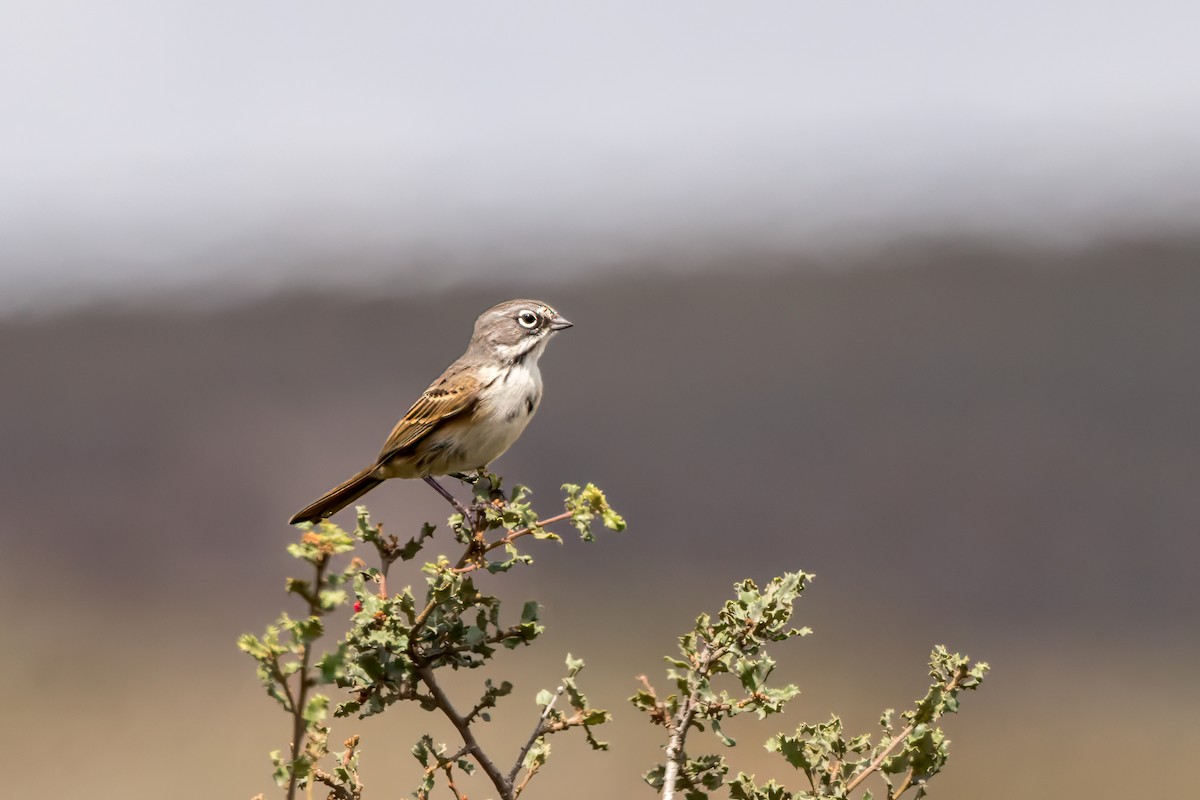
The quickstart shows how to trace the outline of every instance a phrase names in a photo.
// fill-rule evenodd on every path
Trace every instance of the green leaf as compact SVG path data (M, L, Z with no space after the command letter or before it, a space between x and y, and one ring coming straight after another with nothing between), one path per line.
M527 770L535 770L543 766L549 757L551 748L545 737L539 737L527 753L522 762L522 767Z
M566 508L572 515L572 523L580 533L581 537L584 541L593 541L592 523L598 515L604 525L613 530L625 530L625 521L609 505L604 493L592 483L582 488L574 484L563 484L562 489L566 495L565 504Z
M303 717L308 723L313 724L321 722L325 719L329 702L329 698L323 695L316 694L307 700L303 713Z
M401 560L408 561L412 559L419 553L423 546L424 540L432 536L436 529L435 525L425 523L417 536L408 540L408 542L397 550L397 555Z
M713 717L711 720L711 725L713 733L718 737L725 746L732 747L736 745L736 740L724 733L720 725L720 721L718 717Z
M304 619L295 621L288 625L293 635L299 643L304 644L310 643L320 638L324 632L324 627L320 618L316 616L311 616Z

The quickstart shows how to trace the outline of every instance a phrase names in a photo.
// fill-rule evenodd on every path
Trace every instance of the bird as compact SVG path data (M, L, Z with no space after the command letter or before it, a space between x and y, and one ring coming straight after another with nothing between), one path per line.
M545 302L519 298L497 304L477 317L467 350L432 383L393 428L375 461L296 513L288 524L316 523L335 514L387 479L423 479L451 502L457 502L433 477L485 469L517 440L537 410L544 390L538 363L551 337L574 325Z

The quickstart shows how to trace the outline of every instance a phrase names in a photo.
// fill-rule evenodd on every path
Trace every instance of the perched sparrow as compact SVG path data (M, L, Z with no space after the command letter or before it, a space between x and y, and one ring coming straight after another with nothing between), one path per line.
M512 300L492 307L478 318L467 350L423 394L396 425L373 463L294 515L290 523L315 522L333 515L388 478L422 478L454 502L432 476L482 469L506 451L521 434L539 406L543 388L538 362L550 338L557 332L573 325L546 304L531 300Z

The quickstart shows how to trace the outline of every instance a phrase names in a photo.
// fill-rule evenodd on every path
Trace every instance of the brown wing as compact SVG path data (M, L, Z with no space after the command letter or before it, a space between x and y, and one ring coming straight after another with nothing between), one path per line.
M470 411L477 404L480 385L479 381L467 374L461 372L456 375L447 374L429 387L396 425L382 448L377 463L384 463L418 442L443 421Z

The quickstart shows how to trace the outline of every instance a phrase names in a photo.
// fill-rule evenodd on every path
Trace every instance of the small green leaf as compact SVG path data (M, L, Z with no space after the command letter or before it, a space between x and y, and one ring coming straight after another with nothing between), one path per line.
M303 717L308 723L313 724L321 722L325 719L329 702L329 698L323 695L317 695L313 696L306 702Z
M714 716L711 720L711 725L713 733L718 737L725 746L732 747L736 745L736 740L726 734L721 728L719 718Z

